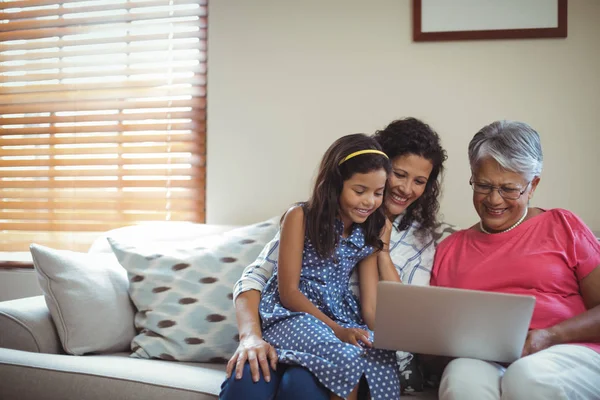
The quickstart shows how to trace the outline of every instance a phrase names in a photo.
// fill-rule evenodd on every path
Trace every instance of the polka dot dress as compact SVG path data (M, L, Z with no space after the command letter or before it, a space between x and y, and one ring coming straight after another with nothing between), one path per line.
M277 284L277 267L263 291L259 310L262 318L264 339L275 347L281 363L301 365L311 371L324 386L342 398L346 398L364 374L368 382L372 399L397 399L400 394L398 371L395 352L376 349L362 348L340 341L325 323L308 313L290 311L281 304ZM373 332L369 331L361 316L358 301L348 287L350 274L359 261L372 253L373 248L365 245L365 239L362 227L356 224L348 238L341 238L333 256L327 259L320 258L309 240L305 241L299 289L320 310L343 327L356 327L368 330L373 341ZM336 227L340 236L343 227L339 220Z

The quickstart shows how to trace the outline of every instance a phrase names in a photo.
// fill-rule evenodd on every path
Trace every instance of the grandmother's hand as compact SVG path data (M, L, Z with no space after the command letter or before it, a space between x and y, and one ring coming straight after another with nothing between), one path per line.
M548 329L538 329L534 330L530 330L527 335L527 336L522 353L522 357L524 357L538 352L550 347L555 344L556 336Z
M257 382L260 378L259 367L266 382L270 382L270 376L269 363L275 371L278 359L277 354L274 348L260 337L255 335L250 335L241 340L236 351L229 361L226 370L229 379L235 367L236 379L241 379L245 362L248 361L250 368L253 382Z

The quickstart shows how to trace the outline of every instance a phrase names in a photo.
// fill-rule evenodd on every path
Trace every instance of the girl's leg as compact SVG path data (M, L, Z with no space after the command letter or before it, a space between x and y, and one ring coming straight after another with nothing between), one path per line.
M281 400L303 400L307 399L316 400L328 400L330 397L330 393L316 378L310 371L300 366L287 366L281 377L277 394L276 399ZM279 363L278 370L283 366Z
M439 400L500 400L500 388L502 376L504 372L504 368L498 364L474 359L460 358L451 361L445 368L440 382L439 395Z
M243 374L241 379L235 379L235 374L224 381L221 387L221 391L219 397L220 400L234 400L238 399L253 400L270 400L275 398L281 379L281 377L285 370L285 365L278 364L277 372L270 368L271 374L271 381L267 383L262 376L258 382L253 382L250 371L250 367L247 362L244 367Z
M358 398L358 385L349 395L346 400L357 400ZM344 400L344 399L332 393L330 393L330 400Z

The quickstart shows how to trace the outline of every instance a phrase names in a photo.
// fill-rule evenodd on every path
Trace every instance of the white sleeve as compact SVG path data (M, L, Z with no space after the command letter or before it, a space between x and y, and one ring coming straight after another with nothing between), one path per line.
M233 299L234 303L238 295L249 290L255 290L262 292L267 282L272 275L273 271L278 259L280 232L278 232L275 236L263 249L255 261L245 268L240 279L234 284L233 291Z

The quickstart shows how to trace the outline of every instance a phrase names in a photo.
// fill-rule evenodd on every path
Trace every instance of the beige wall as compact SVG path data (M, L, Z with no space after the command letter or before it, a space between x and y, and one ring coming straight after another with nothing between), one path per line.
M290 203L307 198L318 161L329 144L340 135L357 132L371 133L393 119L410 115L424 119L439 132L449 155L442 208L446 220L466 227L474 222L466 154L467 142L481 126L499 118L525 120L541 133L545 156L545 170L533 204L542 207L565 207L577 213L595 230L600 230L600 213L596 211L600 190L599 136L596 132L600 119L600 1L569 0L568 39L418 43L411 42L410 0L216 0L210 2L209 35L207 219L209 223L251 223L283 212Z

